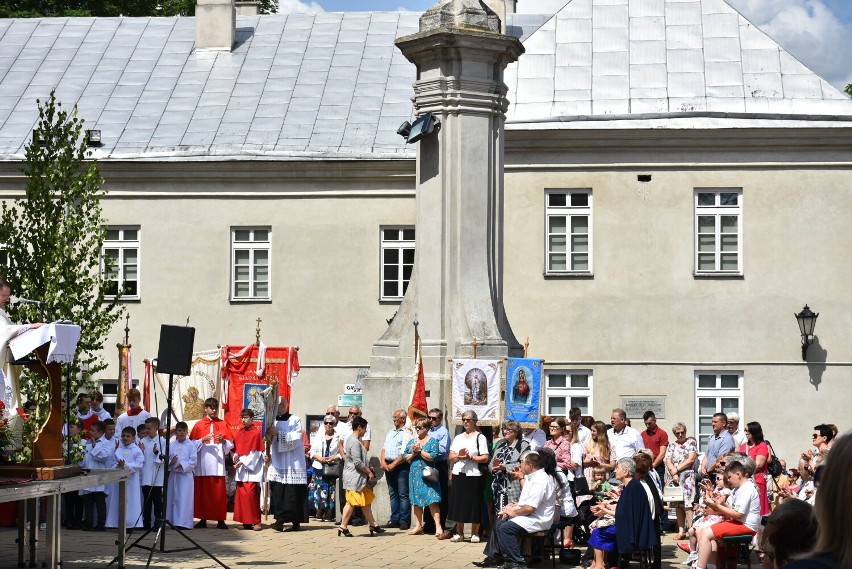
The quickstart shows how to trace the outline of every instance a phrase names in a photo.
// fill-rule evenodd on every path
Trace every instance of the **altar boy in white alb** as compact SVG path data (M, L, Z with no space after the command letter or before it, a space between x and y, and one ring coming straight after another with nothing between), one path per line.
M162 518L162 491L164 475L164 463L165 439L159 435L159 419L150 416L145 422L147 433L138 443L144 455L144 465L140 474L143 497L143 527L149 530L152 526L151 514L153 509L154 522Z
M198 450L198 443L188 438L189 430L187 424L182 421L175 425L175 438L170 442L169 459L169 480L167 496L166 517L173 525L182 529L191 529L193 524L194 504L194 470L197 464Z
M117 468L129 470L133 473L126 483L126 528L142 527L143 522L141 518L142 502L140 479L139 473L143 467L144 459L142 451L136 444L136 431L134 427L125 427L121 433L121 443L115 451L115 457L117 461ZM109 497L106 527L113 528L118 527L119 496L117 491L110 493Z

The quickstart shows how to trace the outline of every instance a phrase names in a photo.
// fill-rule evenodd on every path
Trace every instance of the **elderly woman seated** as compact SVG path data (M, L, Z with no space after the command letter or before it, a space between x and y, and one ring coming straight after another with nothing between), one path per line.
M635 551L650 549L659 544L659 536L654 520L654 498L649 495L641 481L647 473L647 462L643 462L644 469L638 472L633 458L625 458L618 461L616 465L615 476L621 483L620 495L613 491L610 495L611 499L593 507L593 512L602 518L614 516L614 525L599 524L593 531L589 539L589 546L594 549L594 562L591 569L603 569L614 566L613 562L606 565L606 554L629 554Z

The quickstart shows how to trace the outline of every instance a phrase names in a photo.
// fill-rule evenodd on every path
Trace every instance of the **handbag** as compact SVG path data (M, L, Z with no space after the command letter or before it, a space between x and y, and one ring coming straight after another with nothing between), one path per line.
M422 470L422 476L424 481L429 481L434 482L438 480L439 473L437 468L430 466L425 466Z
M776 455L772 446L768 441L766 441L769 448L771 452L771 457L767 464L767 470L771 477L775 478L779 476L783 473L783 468L780 461Z
M342 473L342 461L338 460L333 461L335 462L328 463L323 466L322 473L322 477L323 481L328 482L332 482L336 480L341 477Z

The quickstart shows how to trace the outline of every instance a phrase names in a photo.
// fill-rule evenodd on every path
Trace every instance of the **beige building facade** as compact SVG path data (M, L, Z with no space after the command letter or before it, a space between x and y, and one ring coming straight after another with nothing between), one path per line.
M812 425L827 421L846 429L844 407L852 396L852 314L848 244L852 242L852 103L740 22L732 9L714 2L664 2L673 11L690 4L701 18L736 31L696 39L680 27L694 15L671 12L668 87L642 87L643 65L651 65L651 86L661 64L647 61L660 46L638 2L615 14L608 3L587 1L544 15L516 14L507 21L528 52L506 72L511 104L505 134L505 191L503 296L507 318L518 340L530 339L530 356L545 359L545 414L562 415L573 405L606 422L613 407L653 405L666 429L683 420L691 435L708 433L709 416L718 409L737 410L746 421L759 420L779 454L791 460L805 447ZM194 51L192 27L171 19L62 21L57 22L3 22L0 54L19 54L18 36L64 38L76 28L94 45L110 35L96 62L85 61L86 50L64 68L71 80L92 66L80 89L60 78L59 99L78 102L82 116L108 140L96 153L109 193L103 204L112 238L106 245L122 257L122 280L136 282L136 293L127 299L136 378L142 377L142 359L156 357L160 324L189 324L196 328L195 350L253 342L258 318L267 345L299 345L302 370L293 386L294 412L318 415L370 366L372 350L400 305L415 253L417 173L414 152L394 132L411 114L413 68L393 46L394 38L416 32L417 16L395 14L238 16L234 50L213 54ZM42 82L18 90L21 79L6 73L0 86L16 102L0 114L0 195L7 200L21 196L20 156L34 125L30 108ZM795 314L806 304L819 313L814 344L803 363ZM718 42L741 32L741 49L729 57L741 66L738 80L718 76ZM448 380L443 371L426 368L430 407L449 405ZM106 381L117 378L116 344L124 337L123 322L105 341ZM391 416L375 416L366 397L363 415L372 422L376 457ZM694 55L679 50L701 50L703 97L690 93ZM620 44L624 28L646 31L648 45ZM750 70L770 52L778 57L761 72ZM43 69L59 65L48 54L41 54ZM767 95L763 87L776 83L783 90Z

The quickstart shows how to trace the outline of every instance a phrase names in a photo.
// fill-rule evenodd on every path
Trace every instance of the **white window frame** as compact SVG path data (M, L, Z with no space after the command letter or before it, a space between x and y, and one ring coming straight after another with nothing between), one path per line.
M272 270L273 265L272 252L272 229L268 226L232 226L230 233L230 301L235 302L246 302L271 301L272 281L273 277ZM236 292L237 286L237 252L249 251L249 269L247 281L239 281L248 283L249 294L245 296L237 296ZM262 251L266 252L267 266L267 295L259 295L255 293L257 284L260 280L255 278L255 267L260 266L256 262L257 253ZM237 241L237 232L249 231L249 241ZM256 232L266 232L266 240L258 240Z
M109 239L105 236L101 252L100 267L101 274L104 285L108 282L106 271L105 259L107 250L118 250L117 265L114 269L117 273L117 282L118 290L122 289L127 281L126 275L127 265L125 261L125 251L136 250L136 294L121 294L121 300L139 300L141 296L141 270L142 266L141 233L141 227L130 225L105 226L106 232L117 231L121 234L118 240ZM135 239L127 239L124 234L128 231L136 231ZM105 294L104 299L114 299L117 295Z
M743 194L741 188L694 188L694 275L735 276L743 276ZM700 227L699 221L700 217L714 217L713 245L714 269L700 269L700 255L708 255L709 251L699 251L701 238L709 236L709 233L699 233ZM723 233L722 218L733 216L737 218L736 237L736 249L724 251L722 243L724 237L734 233ZM737 265L736 270L722 269L722 255L736 253ZM721 205L721 194L737 194L737 205ZM699 198L700 194L714 194L714 205L699 205Z
M694 377L695 395L694 399L695 411L694 434L699 443L699 453L706 452L708 436L712 431L701 433L701 418L711 419L713 414L733 410L728 408L723 408L722 399L737 399L737 407L736 411L741 417L745 417L744 398L744 375L742 370L695 370ZM700 415L700 399L715 398L714 412L709 415ZM715 376L715 388L699 387L699 377L704 376L711 376ZM722 387L722 376L736 376L738 380L737 388Z
M404 268L408 264L404 262L404 252L409 250L413 252L415 248L415 235L411 235L411 239L405 239L404 232L410 231L415 232L415 226L381 226L379 233L380 248L379 255L379 297L381 301L397 302L402 300L413 275L413 257L411 263L412 273L408 279L404 279ZM387 279L385 273L387 265L384 261L385 250L395 250L399 251L397 266L399 276L395 279ZM385 282L395 280L398 288L402 288L402 295L385 295ZM385 231L398 231L400 238L396 240L385 240Z
M569 188L567 189L549 189L545 191L545 242L544 246L545 256L544 263L546 275L576 275L587 276L593 274L593 193L591 188ZM577 233L572 233L572 219L582 217L587 218L586 251L575 250L574 237L580 237L585 234ZM565 219L565 233L551 233L551 220L561 217ZM565 235L564 251L553 251L551 236ZM559 255L565 255L565 270L553 269L551 264L553 257ZM566 196L566 206L550 206L551 196L562 194ZM571 205L571 196L576 194L583 194L587 196L587 205ZM574 269L574 260L584 254L587 258L587 269Z
M566 418L571 407L578 406L573 404L574 398L582 397L586 397L588 401L587 408L582 415L591 415L593 408L593 398L594 384L593 373L591 369L545 369L543 378L544 386L544 414L552 416L551 409L551 398L565 397L565 414ZM587 376L587 387L573 387L571 377L572 376ZM562 376L563 374L566 378L565 387L551 387L551 376Z

